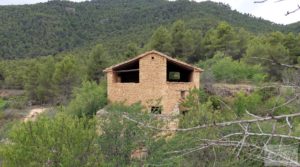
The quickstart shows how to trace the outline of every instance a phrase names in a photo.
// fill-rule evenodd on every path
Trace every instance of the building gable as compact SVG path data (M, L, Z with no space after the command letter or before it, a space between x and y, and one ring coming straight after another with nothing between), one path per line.
M160 52L153 50L151 51L149 51L142 54L126 61L120 63L109 67L104 70L104 72L108 72L112 70L121 66L126 66L126 64L130 64L130 63L138 60L146 56L151 54L155 54L162 57L166 58L167 60L179 65L180 66L182 66L186 68L192 69L196 71L203 72L204 70L200 68L196 67L184 62L171 57L164 54Z

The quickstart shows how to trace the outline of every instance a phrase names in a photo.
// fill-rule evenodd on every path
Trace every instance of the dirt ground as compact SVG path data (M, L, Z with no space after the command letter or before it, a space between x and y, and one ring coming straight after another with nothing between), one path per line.
M240 92L241 91L247 94L249 94L255 90L255 86L248 84L231 84L217 83L212 85L213 89L213 93L217 95L224 96L233 96Z
M29 112L23 119L24 122L30 121L34 121L37 117L39 115L47 110L48 108L43 107L40 107L36 108L32 108Z

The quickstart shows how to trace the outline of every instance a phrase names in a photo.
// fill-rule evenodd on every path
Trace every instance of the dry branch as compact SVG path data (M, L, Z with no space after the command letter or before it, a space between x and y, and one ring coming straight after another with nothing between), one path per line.
M216 123L206 124L201 125L189 128L176 128L172 129L164 128L160 128L145 124L146 123L141 122L129 117L128 115L123 114L123 118L124 118L137 124L144 127L159 131L170 131L183 132L197 130L206 128L217 127L223 127L230 126L236 124L243 124L260 122L273 120L277 120L295 117L299 117L300 116L300 112L298 113L288 114L276 116L272 116L262 117L254 119L237 120L225 122Z

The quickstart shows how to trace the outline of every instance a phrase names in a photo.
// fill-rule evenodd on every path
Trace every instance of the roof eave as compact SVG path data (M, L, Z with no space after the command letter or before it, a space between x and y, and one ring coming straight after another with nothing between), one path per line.
M120 66L135 60L137 60L149 54L154 53L164 57L168 60L174 61L174 62L190 68L192 68L197 71L201 72L205 71L202 69L189 64L176 59L166 55L162 53L155 50L151 50L151 51L146 52L138 56L128 60L115 65L109 67L103 70L103 72L108 72L113 71L113 69Z

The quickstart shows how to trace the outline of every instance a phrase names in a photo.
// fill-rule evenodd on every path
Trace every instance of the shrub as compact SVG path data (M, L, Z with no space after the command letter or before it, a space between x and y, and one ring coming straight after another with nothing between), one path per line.
M96 125L94 119L71 117L64 114L59 114L53 119L42 117L34 122L21 123L14 126L10 133L8 141L10 142L2 147L0 154L2 158L2 162L4 166L82 166L99 166L104 165L102 160L100 151L96 144Z
M131 161L130 157L132 152L137 149L148 146L149 143L153 143L153 132L146 128L126 119L121 115L125 114L128 116L137 120L148 120L149 116L146 112L142 112L142 106L138 103L130 106L126 106L121 103L117 103L109 106L105 109L109 112L108 113L100 116L100 126L102 134L99 138L100 144L101 149L106 161L112 162L114 165L112 166L125 166L129 165ZM141 164L135 166L142 166Z
M0 98L0 111L2 111L8 106L7 102Z
M245 93L241 92L239 93L238 93L234 101L234 109L236 113L238 116L242 116L246 111L247 110L252 113L254 114L258 114L258 111L256 110L262 103L262 99L263 97L257 92L253 93L250 95L246 95Z
M67 113L74 115L81 116L86 116L90 117L96 114L97 111L101 108L105 106L107 102L106 93L106 83L102 82L99 86L96 82L92 82L86 81L88 82L84 82L80 88L75 89L73 93L73 97L74 97L65 109Z
M20 109L24 109L28 103L28 98L25 96L15 96L8 99L8 104L9 108Z
M206 69L210 71L211 70L213 75L217 81L227 82L230 83L234 83L244 81L261 82L265 80L266 76L266 75L263 71L262 67L258 65L249 65L242 61L236 61L232 60L232 58L223 55L222 53L218 52L212 59L208 60L205 62L200 63L200 65L203 65Z

